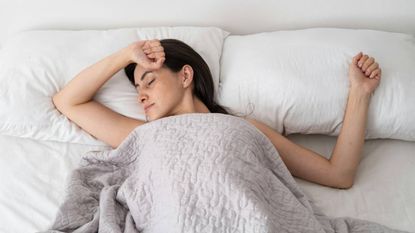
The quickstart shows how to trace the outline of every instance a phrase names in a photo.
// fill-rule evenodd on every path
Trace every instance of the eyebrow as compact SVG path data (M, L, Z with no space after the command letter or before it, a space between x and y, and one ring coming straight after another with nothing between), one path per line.
M151 71L147 71L143 73L140 79L142 82L143 80L144 79L146 74L151 73L153 72ZM136 87L139 85L135 83L134 86Z

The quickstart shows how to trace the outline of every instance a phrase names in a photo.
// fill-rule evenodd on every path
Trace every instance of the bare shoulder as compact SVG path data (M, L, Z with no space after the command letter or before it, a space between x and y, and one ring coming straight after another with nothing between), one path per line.
M252 124L252 125L257 126L260 122L255 119L247 117L240 117L243 119L247 121Z
M245 117L241 117L259 129L261 128L268 127L270 126L268 126L262 122L253 118Z
M267 136L269 137L272 133L272 135L278 134L276 135L280 135L280 134L271 128L271 127L264 123L258 120L252 118L244 117L242 118L244 119L253 125L259 130Z

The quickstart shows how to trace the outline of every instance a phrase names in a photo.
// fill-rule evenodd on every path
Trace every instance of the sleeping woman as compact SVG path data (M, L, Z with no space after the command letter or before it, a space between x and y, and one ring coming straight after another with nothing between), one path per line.
M208 66L201 56L185 43L174 39L155 40L137 41L84 69L60 91L53 98L53 102L58 110L90 134L116 148L137 127L146 123L146 122L121 115L93 100L93 96L104 83L120 70L124 69L132 85L136 87L138 95L137 101L142 105L145 111L147 121L152 121L169 116L191 113L216 113L229 114L227 110L214 101L214 88L211 74ZM349 69L350 86L343 124L335 146L329 160L313 151L294 143L265 124L257 120L243 117L269 138L292 175L319 184L336 188L350 188L353 184L354 179L359 162L364 141L366 122L371 95L379 84L381 76L381 69L374 58L360 52L352 60Z
M352 187L364 142L367 112L371 96L380 82L381 70L373 58L360 52L352 59L349 70L349 94L342 128L330 159L292 142L265 124L257 120L233 115L215 101L212 77L208 66L199 54L183 42L173 39L137 41L84 69L59 92L53 96L53 101L59 111L92 135L112 146L113 150L93 152L84 156L80 167L73 172L70 182L66 201L61 206L51 232L98 232L163 232L388 232L397 232L375 223L347 217L332 219L326 216L313 205L296 183L293 176L330 187L345 189ZM121 115L94 101L93 96L102 85L121 69L125 70L127 76L138 92L138 101L145 110L146 122Z

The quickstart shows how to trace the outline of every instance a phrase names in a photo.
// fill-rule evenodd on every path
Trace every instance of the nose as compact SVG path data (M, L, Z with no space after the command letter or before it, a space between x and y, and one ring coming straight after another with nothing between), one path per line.
M139 102L144 103L145 100L148 100L148 95L145 93L144 93L141 91L138 96Z

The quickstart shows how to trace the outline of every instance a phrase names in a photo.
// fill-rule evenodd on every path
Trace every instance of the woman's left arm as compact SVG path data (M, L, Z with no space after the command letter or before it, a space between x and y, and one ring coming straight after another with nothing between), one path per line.
M371 97L380 82L381 70L373 57L359 53L353 59L349 69L349 74L350 86L348 99L343 124L331 157L330 162L335 172L345 179L347 186L352 186L359 162L361 158L361 154L365 140L366 124L369 106Z
M253 119L246 119L250 122L266 135L277 149L282 159L293 176L299 177L309 181L336 188L350 188L353 184L355 174L359 163L364 142L365 134L367 113L371 95L380 82L381 70L373 58L359 53L353 59L349 69L350 88L342 127L330 159L327 159L321 155L315 152L294 143L281 135L265 124Z

